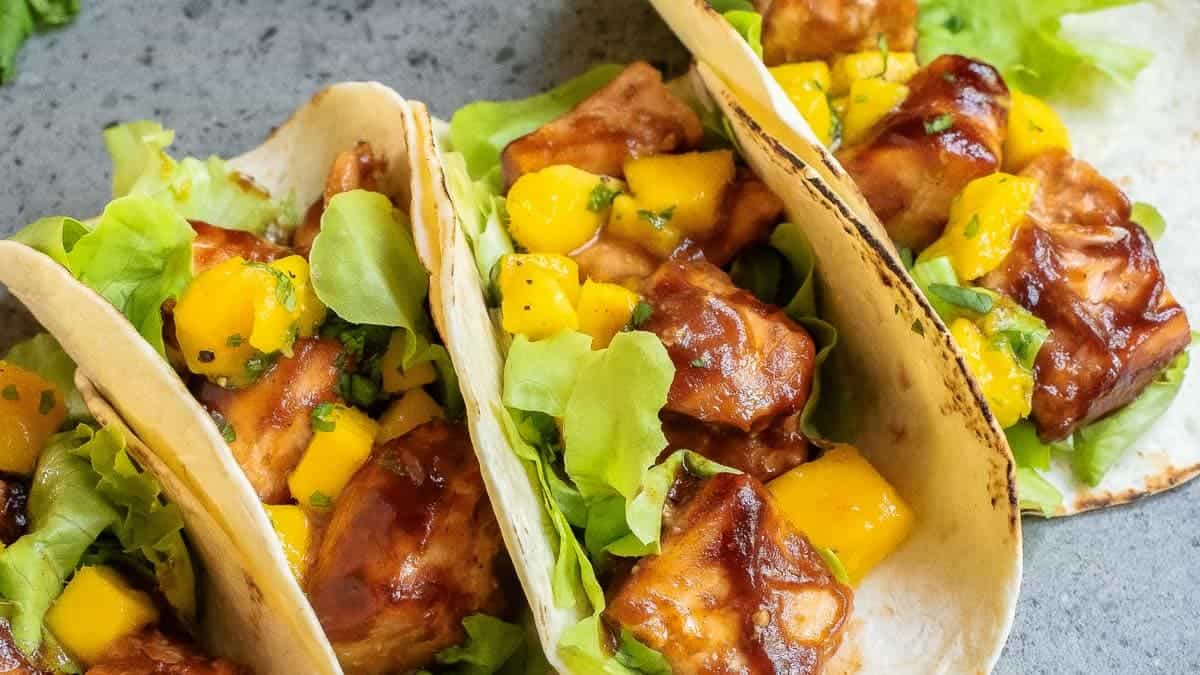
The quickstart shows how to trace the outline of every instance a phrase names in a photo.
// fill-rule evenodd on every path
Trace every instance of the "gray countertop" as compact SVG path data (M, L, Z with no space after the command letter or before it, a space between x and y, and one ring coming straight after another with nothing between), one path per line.
M377 79L408 97L425 101L442 117L472 99L526 96L597 63L644 58L678 71L687 61L687 55L644 0L545 0L527 5L493 0L372 2L221 0L152 3L135 0L88 2L72 27L32 39L20 57L18 79L0 92L0 237L38 217L52 214L93 215L107 201L109 172L100 132L110 122L151 117L178 131L175 153L232 155L258 144L287 114L323 85L343 80ZM1200 486L1198 482L1134 505L1060 521L1025 520L1025 575L1017 622L997 673L1198 673L1200 664ZM0 300L0 346L33 329L18 307Z

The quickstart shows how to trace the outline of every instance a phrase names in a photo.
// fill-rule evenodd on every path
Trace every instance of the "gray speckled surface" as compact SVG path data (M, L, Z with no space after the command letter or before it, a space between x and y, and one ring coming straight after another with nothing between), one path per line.
M447 3L424 0L334 2L194 0L152 3L133 0L90 1L73 27L33 39L22 54L18 80L0 91L0 236L39 216L54 214L90 215L103 206L108 194L108 167L99 132L108 122L152 116L178 131L177 153L231 155L257 144L286 114L324 84L347 79L376 79L395 87L403 96L427 101L440 116L475 98L527 96L598 61L647 58L680 69L688 57L642 0L556 0L525 4L480 0ZM1055 522L1026 521L1025 580L1016 626L997 673L1198 673L1200 665L1200 481L1129 507ZM0 301L0 346L33 329L18 308Z

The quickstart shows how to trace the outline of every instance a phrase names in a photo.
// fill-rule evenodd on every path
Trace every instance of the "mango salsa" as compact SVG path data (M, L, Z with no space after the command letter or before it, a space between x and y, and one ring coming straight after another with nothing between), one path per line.
M642 208L630 195L621 194L614 199L607 231L618 237L634 243L659 257L666 258L682 243L684 235L673 223L673 209L656 212Z
M772 75L787 95L789 99L808 123L823 145L829 145L833 139L833 118L827 94L830 88L830 72L827 64L821 61L780 65L769 69Z
M511 188L506 199L510 233L519 244L532 253L567 254L581 247L593 238L603 225L613 196L622 189L619 181L587 172L569 165L556 165L521 176Z
M806 535L815 546L832 550L842 562L852 585L856 585L869 571L897 548L905 539L913 527L914 513L896 491L854 447L838 445L818 459L801 465L771 481L768 487L791 522Z
M383 392L390 394L396 394L432 383L436 380L437 374L433 364L427 361L412 365L405 371L403 364L407 341L407 331L398 328L391 335L388 347L380 361Z
M658 155L628 160L624 167L626 179L640 209L655 214L686 235L702 238L708 235L716 225L726 186L733 180L735 168L732 150L709 151L671 155Z
M294 505L265 505L268 517L279 539L290 568L297 581L303 584L307 569L309 552L311 544L311 529L308 517L301 507Z
M326 309L317 297L310 282L307 262L301 256L291 256L269 263L249 263L239 257L232 258L198 275L181 296L174 310L176 334L189 371L231 386L241 386L254 381L256 373L246 371L248 362L257 356L277 352L289 354L296 338L313 336L326 316Z
M907 83L919 70L916 55L911 52L889 52L886 56L886 72L884 66L885 56L880 49L841 55L835 59L831 72L831 85L830 92L835 96L841 96L849 92L854 82L865 79L880 78L893 83Z
M1011 94L1011 104L1008 123L1008 131L1003 148L1003 162L1004 170L1013 173L1019 172L1034 158L1048 149L1059 148L1071 151L1071 143L1068 130L1059 115L1043 101L1033 96L1014 90Z
M564 256L551 254L509 254L500 261L499 285L502 296L502 323L506 332L525 335L532 340L544 339L564 330L576 330L578 323L575 306L580 290L578 267L574 260Z
M872 128L907 98L909 90L906 85L875 78L856 80L851 86L843 119L843 140L846 145L853 145L865 140Z
M963 354L969 371L978 383L993 414L1003 428L1011 426L1030 414L1034 381L1032 371L1023 367L1005 341L987 338L975 324L966 318L959 318L951 323L950 329L958 347Z
M404 435L421 425L434 419L444 418L444 412L441 406L427 393L423 389L417 388L407 392L399 399L392 402L381 418L377 435L377 443L384 443Z
M1039 185L1035 179L1003 173L995 173L970 182L952 203L948 224L941 236L921 253L919 261L931 260L944 255L949 259L959 279L965 282L973 281L996 268L1011 250L1015 232L1025 218Z
M369 457L378 431L378 424L359 410L340 405L324 404L313 411L313 436L301 460L287 480L291 494L297 502L318 508L328 507L341 493L348 482Z
M46 614L45 625L58 641L72 656L86 665L100 661L117 641L132 634L157 621L158 612L152 598L147 594L133 588L114 569L104 566L92 566L79 569Z
M63 398L56 386L36 373L0 360L0 471L24 475L31 474L47 440L63 426L67 414Z
M592 349L599 349L607 347L613 337L628 324L639 298L636 293L620 285L608 283L601 283L588 280L583 285L578 303L579 331L592 336Z

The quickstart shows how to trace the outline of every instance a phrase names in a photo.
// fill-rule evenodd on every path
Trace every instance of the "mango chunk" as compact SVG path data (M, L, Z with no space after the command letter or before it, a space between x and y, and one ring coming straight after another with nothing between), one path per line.
M1053 108L1037 97L1013 90L1011 94L1011 105L1009 114L1008 131L1003 148L1003 165L1005 172L1018 173L1034 158L1049 149L1060 148L1071 151L1071 142L1067 128Z
M426 361L412 365L407 371L402 367L407 343L407 331L398 329L391 334L388 347L380 361L383 392L390 394L396 394L434 382L437 377L437 372L432 362Z
M673 223L673 210L669 209L659 212L643 209L632 196L621 194L614 199L608 230L613 235L634 243L651 253L663 258L668 257L682 243L684 235Z
M920 70L916 56L913 52L887 52L885 72L884 55L879 49L866 51L841 55L835 59L831 71L831 83L830 92L835 96L841 96L849 92L854 82L865 79L880 78L893 83L906 83Z
M897 107L908 97L909 89L906 85L892 82L877 78L856 80L851 86L843 119L843 140L846 145L853 145L865 140L868 134L880 121Z
M392 402L381 418L377 439L380 444L403 436L419 426L432 420L444 418L444 410L424 389L417 388L407 392L399 399Z
M57 640L72 656L86 665L100 661L118 640L128 636L157 621L158 613L153 600L148 594L133 588L114 569L103 566L92 566L79 569L47 613L45 621L47 627Z
M961 281L970 282L995 269L1011 251L1015 232L1025 218L1038 187L1036 179L1001 173L995 173L970 182L952 203L948 224L941 236L921 253L919 261L931 260L943 256L947 256Z
M247 364L260 355L280 352L289 355L296 338L313 336L325 318L327 310L317 297L310 281L307 262L301 256L291 256L269 263L248 263L240 257L230 259L198 275L181 296L174 311L176 333L188 370L229 386L241 386L252 382L258 373L247 370Z
M628 160L624 166L626 179L640 209L655 214L688 236L703 238L710 234L716 225L726 186L733 180L735 170L733 153L729 150L668 155L658 155Z
M817 547L832 549L844 565L852 585L856 585L870 570L898 548L912 530L914 513L896 491L854 447L838 446L814 461L803 464L771 481L768 486L786 516Z
M1023 367L1006 342L1000 339L988 339L973 322L965 318L959 318L951 323L950 329L958 347L963 354L969 371L978 383L993 414L1003 428L1011 426L1030 414L1034 382L1032 371Z
M581 247L593 238L603 225L613 196L621 190L620 182L610 178L593 174L569 165L556 165L521 176L511 188L506 199L506 206L509 217L509 232L518 243L532 253L567 254Z
M306 513L301 507L294 505L265 505L266 512L284 551L290 569L298 581L303 585L308 563L308 559L311 542L311 528L309 519Z
M628 324L639 299L638 294L620 285L608 283L601 283L588 280L583 285L578 303L579 331L592 336L592 349L601 349L607 347L614 336Z
M829 145L832 141L833 130L834 126L832 113L827 94L830 88L830 73L828 65L821 61L807 62L781 65L769 69L772 75L824 145Z
M502 325L508 333L525 335L532 340L544 339L564 330L576 330L578 323L575 306L580 290L578 267L574 260L564 256L551 254L511 254L505 256L500 262L499 285L502 296Z
M56 386L36 373L0 360L0 471L28 476L34 469L47 440L63 426L67 414L63 398Z
M369 457L378 431L378 424L359 410L340 405L323 404L313 411L313 436L302 458L288 479L289 490L296 501L314 508L326 508L339 496L348 482Z

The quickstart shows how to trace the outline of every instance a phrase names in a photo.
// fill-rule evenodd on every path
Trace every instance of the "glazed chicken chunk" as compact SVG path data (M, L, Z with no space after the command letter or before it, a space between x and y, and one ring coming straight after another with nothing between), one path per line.
M86 675L239 675L248 671L223 660L210 658L154 629L149 629L120 640L102 662L88 669Z
M837 54L876 49L882 36L886 38L889 49L896 51L912 51L916 41L917 0L755 0L755 5L764 18L762 38L765 63L770 66L801 61L830 59Z
M374 153L370 144L360 140L353 149L343 151L336 156L327 176L322 197L313 203L305 214L305 218L293 236L293 246L300 255L307 257L320 228L321 219L325 208L331 199L338 194L358 189L378 192L381 188L382 178L387 166L386 159Z
M200 387L199 400L211 412L221 415L232 428L236 438L230 443L232 452L261 500L269 505L288 502L287 478L302 456L312 436L311 413L319 404L337 401L336 389L340 373L339 360L343 352L341 343L333 339L297 339L291 358L282 358L255 383L243 389L231 390L206 382Z
M193 220L188 222L196 234L193 244L193 273L197 275L237 256L249 262L269 262L286 256L290 253L286 248L276 245L249 232L226 229L200 221Z
M910 93L899 109L886 117L863 143L838 152L838 158L859 187L897 245L919 251L934 242L946 226L952 201L970 181L996 172L1001 164L1003 142L1006 134L1009 99L1008 89L998 72L989 65L959 56L941 56L919 72L909 84Z
M668 440L668 446L659 457L661 461L678 449L691 450L719 463L740 470L763 482L767 482L809 460L809 443L798 429L798 414L781 419L761 432L748 433L732 428L714 424L705 424L684 416L665 412L662 417L663 430Z
M788 523L763 485L747 475L720 474L707 479L691 497L666 514L661 554L642 558L614 588L603 618L613 627L627 629L641 642L663 654L675 672L703 675L731 674L818 673L824 660L837 649L852 603L852 592L833 578L819 554L802 534Z
M697 114L663 84L659 71L645 62L634 62L628 66L611 82L577 105L571 112L508 144L501 157L506 190L522 175L553 165L568 164L593 173L621 177L625 160L642 156L696 149L703 137L703 128Z
M747 291L737 288L723 270L707 262L675 260L663 264L646 282L644 294L653 311L642 328L658 335L677 369L665 409L708 423L725 425L746 432L764 429L773 419L801 411L809 395L814 368L815 344L806 331L783 313L781 309L764 304Z
M402 673L427 665L440 650L461 643L465 636L461 621L473 613L498 614L504 602L497 569L503 557L499 527L491 509L468 433L462 424L434 420L376 449L368 462L351 480L336 501L330 521L308 573L308 596L347 673L363 674Z
M1038 179L1039 187L1026 225L1018 232L1013 249L1000 266L982 279L982 285L1010 296L1045 322L1052 332L1036 359L1032 416L1043 439L1064 439L1077 428L1135 399L1156 374L1191 342L1187 315L1166 286L1152 242L1141 227L1130 221L1131 207L1123 192L1089 165L1059 149L1038 156L1021 174Z

